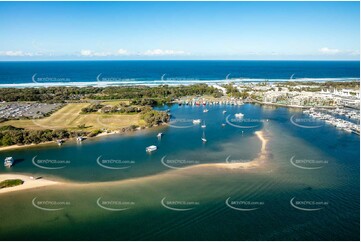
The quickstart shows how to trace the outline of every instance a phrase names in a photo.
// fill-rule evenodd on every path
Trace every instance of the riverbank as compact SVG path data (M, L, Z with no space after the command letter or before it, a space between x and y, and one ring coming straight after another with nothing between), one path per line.
M11 150L22 149L31 147L35 147L49 145L53 143L55 144L57 142L53 141L48 141L50 142L45 142L37 144L33 144L17 145L12 145L8 146L0 147L0 152L3 151Z
M161 124L159 125L155 125L152 127L147 127L141 128L139 127L133 130L117 131L107 131L100 133L95 136L91 137L82 137L86 139L86 140L115 135L117 134L120 135L127 135L134 132L138 131L143 130L160 127L161 126L165 124ZM32 144L17 145L13 145L0 147L0 151L14 150L27 148L36 147L54 144L54 145L58 145L56 141L47 141L49 142L44 142L37 144L32 143ZM65 139L66 142L77 142L75 138Z
M0 181L3 181L11 179L19 179L23 181L24 183L20 185L17 186L4 188L0 189L0 194L19 191L43 187L60 184L60 182L53 181L45 179L41 177L33 177L25 175L17 174L0 174Z

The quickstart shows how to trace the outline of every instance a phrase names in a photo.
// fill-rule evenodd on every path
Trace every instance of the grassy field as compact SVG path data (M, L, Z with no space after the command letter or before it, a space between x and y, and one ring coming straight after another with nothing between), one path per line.
M79 125L83 125L87 126L81 130L90 131L104 128L110 130L115 130L133 125L144 125L143 121L140 120L140 115L138 114L131 115L123 114L104 114L100 113L80 114L82 108L87 107L90 103L72 103L68 104L48 117L40 119L26 120L12 120L1 123L0 122L0 126L11 125L16 127L36 130L47 129L59 129L80 130ZM116 104L115 102L105 102L101 104L110 105Z

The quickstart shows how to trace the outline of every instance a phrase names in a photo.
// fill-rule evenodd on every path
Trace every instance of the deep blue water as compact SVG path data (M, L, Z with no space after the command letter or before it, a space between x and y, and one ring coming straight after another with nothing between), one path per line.
M270 80L279 81L292 79L317 81L338 80L359 79L360 75L360 61L40 61L38 62L0 62L0 87L17 86L68 85L129 85L190 84L196 82L220 82L228 80L239 81L259 81Z

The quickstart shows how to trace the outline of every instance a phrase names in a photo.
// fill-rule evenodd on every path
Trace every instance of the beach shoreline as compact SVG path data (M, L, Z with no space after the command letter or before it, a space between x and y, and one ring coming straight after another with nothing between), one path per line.
M17 186L4 188L0 189L0 194L4 194L12 192L20 191L25 190L37 188L60 184L60 182L56 181L52 181L47 179L43 179L42 177L38 178L23 174L10 173L8 174L0 174L0 181L3 181L11 179L19 179L23 181L24 181L24 183L20 185Z

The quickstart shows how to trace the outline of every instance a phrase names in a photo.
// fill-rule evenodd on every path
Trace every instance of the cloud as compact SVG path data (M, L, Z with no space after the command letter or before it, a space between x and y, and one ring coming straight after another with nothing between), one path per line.
M80 55L86 57L102 57L113 56L117 56L128 55L129 54L127 50L123 49L120 49L114 52L97 52L90 50L84 49L80 51Z
M119 49L117 52L118 55L128 55L129 54L127 50L123 49Z
M92 51L90 50L81 50L80 54L83 56L92 56Z
M148 50L143 53L143 55L150 56L156 56L173 55L188 55L190 54L186 52L181 50L166 50L158 49L154 49L152 50Z
M332 55L341 53L342 52L338 49L334 49L326 47L322 47L324 48L319 49L319 53L320 52L323 54Z
M27 52L19 51L0 51L0 56L14 57L31 56L39 55L40 54L34 53L36 54Z
M87 49L84 49L80 51L80 55L86 57L101 57L122 56L136 55L141 56L168 56L185 55L189 55L189 53L181 50L171 50L153 49L138 53L138 54L128 52L127 50L123 49L118 49L117 51L105 52L98 52Z

